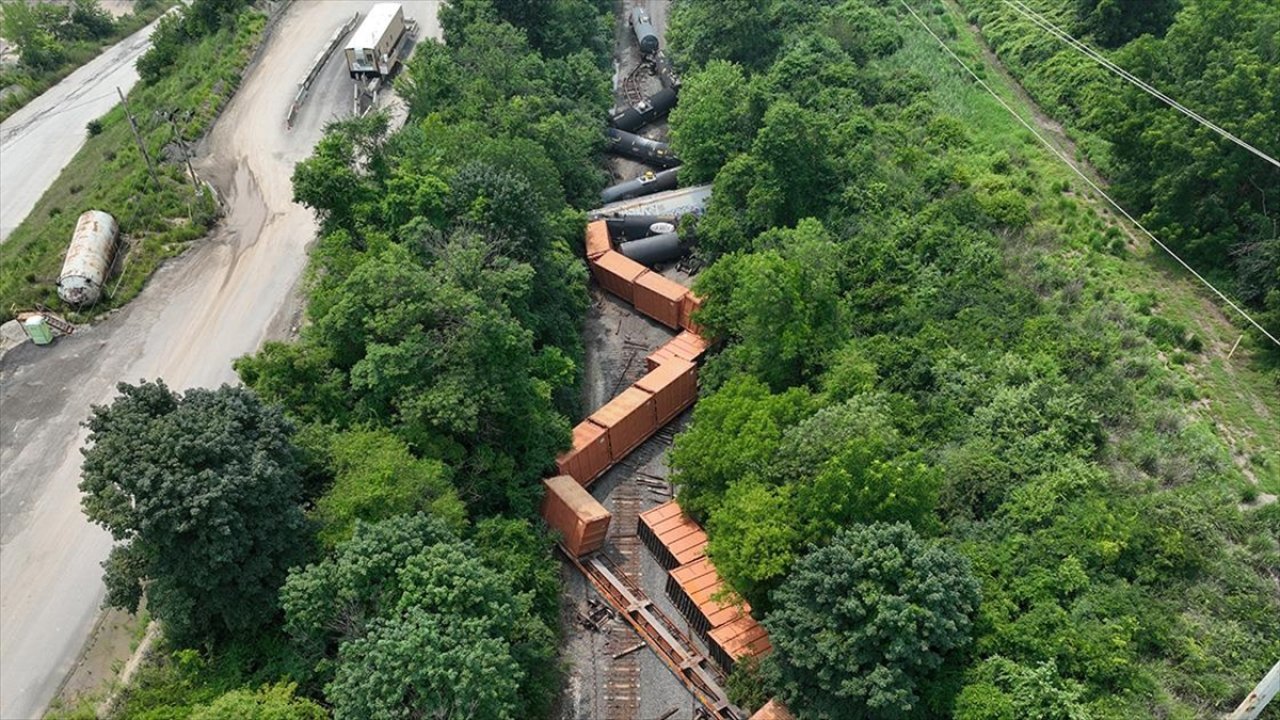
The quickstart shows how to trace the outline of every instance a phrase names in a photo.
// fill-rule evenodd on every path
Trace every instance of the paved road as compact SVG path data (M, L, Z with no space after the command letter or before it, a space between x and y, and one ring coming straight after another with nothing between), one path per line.
M104 52L16 112L0 124L0 242L4 241L20 223L85 142L87 122L102 116L118 103L117 86L127 93L138 79L134 62L150 45L150 37L157 23L152 23Z
M348 113L351 85L335 55L291 132L283 124L295 84L335 29L356 10L366 11L371 2L296 1L271 35L267 48L203 146L207 155L199 169L221 189L229 205L228 216L215 234L160 270L137 300L95 327L43 349L27 344L0 359L0 719L37 717L74 662L95 619L104 592L99 564L110 550L110 536L85 520L79 511L79 451L86 433L79 426L92 405L110 402L117 382L161 377L176 390L235 381L230 361L257 348L266 338L283 336L297 315L295 286L316 227L310 212L292 203L289 179L295 162L307 156L328 121ZM434 0L404 1L406 16L420 21L423 36L440 37Z

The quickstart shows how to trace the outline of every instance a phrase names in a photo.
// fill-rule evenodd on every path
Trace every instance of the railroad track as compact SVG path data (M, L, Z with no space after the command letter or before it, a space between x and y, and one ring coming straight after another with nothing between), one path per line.
M627 105L632 106L647 98L642 86L645 78L649 74L647 64L642 62L635 66L622 81L621 88Z
M696 650L691 640L644 592L620 567L602 551L580 559L564 553L602 596L686 686L711 718L718 720L744 720L744 715L730 703L723 686L724 677L707 658Z
M606 647L610 654L611 670L610 679L605 688L605 700L609 720L630 720L638 716L640 704L640 655L634 652L619 655L635 645L636 637L629 625L615 623L610 627ZM608 545L617 556L621 571L629 577L639 577L641 566L639 554L641 547L636 530L641 504L639 488L631 477L625 477L611 495L613 520L611 526L615 532Z

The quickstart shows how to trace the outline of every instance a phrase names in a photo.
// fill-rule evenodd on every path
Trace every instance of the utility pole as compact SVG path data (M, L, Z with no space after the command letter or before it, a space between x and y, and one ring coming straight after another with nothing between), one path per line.
M133 133L139 149L147 165L149 173L157 191L160 189L160 184L153 164L149 154L146 149L140 134L137 123L128 106L127 100L119 87L117 87L117 92L121 100L132 129Z
M190 153L189 148L176 122L173 111L166 114L173 130L176 143L181 151L186 165L193 189L193 193L197 198L199 195L199 187L196 174L190 162Z
M1280 690L1280 662L1277 662L1234 712L1227 716L1225 720L1255 720Z

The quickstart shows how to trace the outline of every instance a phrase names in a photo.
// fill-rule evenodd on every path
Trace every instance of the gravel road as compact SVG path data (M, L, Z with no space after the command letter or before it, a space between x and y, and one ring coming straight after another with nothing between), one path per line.
M86 126L89 121L101 117L118 103L117 86L127 94L138 79L134 62L150 45L150 36L158 23L154 22L105 51L0 123L0 242L4 241L27 215L35 204L86 141Z
M366 12L371 2L299 0L286 10L241 88L204 143L198 170L218 187L227 201L227 217L214 234L159 270L141 295L131 304L99 324L44 348L24 344L0 359L0 719L38 717L77 658L98 612L104 592L99 564L111 549L110 535L87 522L79 510L79 468L85 433L80 425L93 405L110 402L118 382L162 378L173 388L210 387L235 380L230 361L289 331L299 310L295 288L316 228L311 212L292 203L290 177L294 163L308 155L328 121L350 114L351 85L337 54L329 61L291 132L283 124L296 85L336 28L356 11ZM436 0L403 1L406 17L419 21L419 37L440 37Z

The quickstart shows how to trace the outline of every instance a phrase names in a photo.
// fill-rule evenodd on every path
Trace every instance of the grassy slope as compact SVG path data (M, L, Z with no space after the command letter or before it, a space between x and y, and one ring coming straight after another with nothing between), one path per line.
M1198 399L1189 409L1192 418L1211 421L1232 448L1235 461L1245 475L1257 481L1262 491L1280 495L1280 396L1276 371L1263 366L1252 336L1247 336L1228 361L1228 353L1243 333L1243 322L1186 272L1121 217L975 83L948 57L940 55L936 42L912 23L917 31L907 33L907 47L895 58L932 80L935 98L946 111L963 120L980 142L996 147L1017 148L1035 170L1043 190L1038 197L1060 196L1055 208L1040 207L1063 229L1080 229L1094 240L1094 249L1107 248L1118 230L1126 235L1122 253L1086 252L1080 263L1091 284L1100 283L1146 314L1156 313L1193 331L1205 348L1200 354L1174 350L1163 356L1174 374L1192 383ZM957 32L946 42L1008 103L1067 155L1080 158L1071 139L1048 120L992 57L953 0L948 0L944 16L925 16L937 33L950 26ZM1081 203L1070 200L1070 195L1086 198L1088 212L1080 212Z
M152 184L121 106L104 115L102 132L89 140L0 249L0 320L40 302L80 320L122 305L137 294L161 261L180 252L191 241L203 235L216 217L216 205L206 189L197 198L181 162L158 162L159 188ZM242 71L260 41L267 18L258 12L242 13L234 28L227 28L189 48L176 64L174 71L152 86L137 85L128 98L153 158L161 159L175 135L169 123L156 115L157 111L176 111L182 134L189 141L201 136L236 90ZM72 312L58 301L54 284L78 215L89 208L111 212L120 223L127 250L116 264L124 269L107 283L107 296L94 307Z
M175 0L161 0L116 19L116 28L109 36L98 41L82 41L73 43L66 48L67 61L53 71L39 72L19 67L0 73L0 88L15 84L20 85L23 90L0 101L0 122L5 119L73 72L99 55L106 49L141 29L159 17L175 4Z

